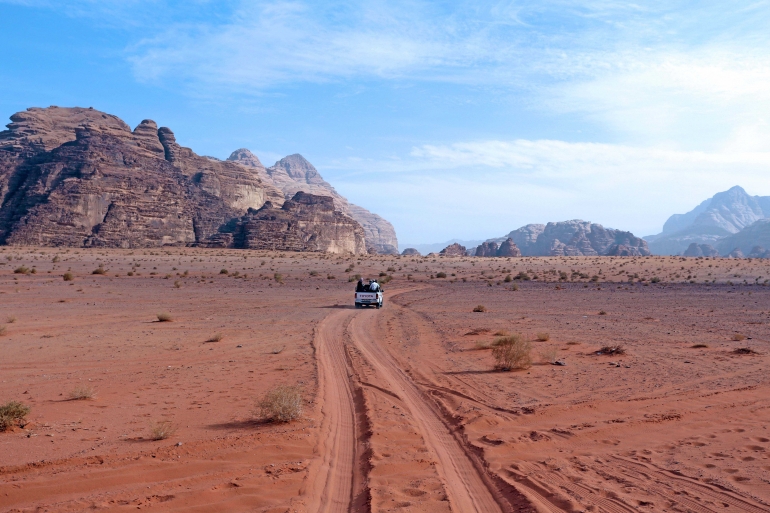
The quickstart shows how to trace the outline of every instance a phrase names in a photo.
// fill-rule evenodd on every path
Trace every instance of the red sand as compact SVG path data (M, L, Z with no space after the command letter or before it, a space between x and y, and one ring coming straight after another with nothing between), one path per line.
M0 338L0 402L19 400L32 407L26 426L0 434L0 511L126 510L149 507L161 511L770 511L768 355L770 290L760 285L770 274L766 261L654 258L443 259L439 258L354 257L216 250L67 250L0 247L0 323L7 328ZM302 385L306 405L302 419L288 424L263 423L253 417L254 403L267 389L281 383ZM497 372L488 346L502 330L532 339L547 331L549 341L532 341L535 364L525 371ZM354 310L349 275L389 273L384 310ZM151 441L150 425L161 420L169 420L177 430L166 440ZM600 347L619 344L627 350L620 356L596 355ZM69 400L70 393L82 385L96 394L87 400ZM629 284L627 271L641 279L661 278L659 285ZM503 281L523 270L538 280ZM565 367L540 363L540 355L562 359ZM14 274L19 266L37 269L35 274ZM159 312L169 312L172 322L156 322ZM750 347L759 354L733 354L739 347ZM571 283L557 282L561 270ZM106 275L90 274L101 264ZM70 269L74 282L60 278ZM471 312L480 303L487 313ZM749 338L733 342L735 333ZM432 279L441 270L449 277Z

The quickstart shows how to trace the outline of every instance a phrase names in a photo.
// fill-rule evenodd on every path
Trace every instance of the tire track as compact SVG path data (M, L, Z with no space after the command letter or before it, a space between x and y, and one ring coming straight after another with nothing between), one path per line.
M345 513L351 511L369 511L366 502L359 499L366 480L358 461L361 457L361 430L357 424L358 416L356 409L358 402L346 358L343 342L344 331L354 313L344 310L328 315L317 327L314 341L318 366L318 381L319 385L317 410L320 410L321 422L317 451L319 457L310 468L306 493L309 498L306 511L321 513Z
M509 507L503 508L500 503L504 501L484 472L478 470L451 431L443 421L440 413L434 405L388 353L376 343L366 327L373 325L375 312L363 312L351 321L349 327L352 342L373 367L389 384L393 392L400 397L411 413L427 445L438 461L437 469L444 483L453 510L464 513L477 512L487 513L508 511Z

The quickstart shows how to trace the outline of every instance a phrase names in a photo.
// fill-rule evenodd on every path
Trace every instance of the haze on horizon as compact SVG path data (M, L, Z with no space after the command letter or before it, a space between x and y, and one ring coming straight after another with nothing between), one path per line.
M368 1L295 2L94 0L0 0L0 17L4 20L5 48L0 57L0 115L5 118L30 106L89 106L118 115L133 127L147 117L173 129L180 144L222 159L241 146L253 150L267 166L292 152L304 155L342 195L393 222L401 242L436 242L451 239L482 239L502 235L525 224L579 218L645 235L658 232L670 214L686 212L715 193L740 184L751 195L770 195L770 31L770 1L649 1L640 4L613 0L474 2Z

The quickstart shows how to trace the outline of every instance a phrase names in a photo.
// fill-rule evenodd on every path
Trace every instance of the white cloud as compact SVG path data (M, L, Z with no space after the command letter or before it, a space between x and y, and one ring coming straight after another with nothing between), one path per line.
M689 210L706 198L739 183L751 194L770 195L770 189L766 177L770 162L770 152L716 152L682 151L651 147L647 148L608 144L580 143L546 140L464 142L450 145L428 145L415 148L407 158L394 161L357 161L325 167L336 175L333 181L338 190L394 222L400 237L405 240L432 242L456 237L469 238L499 236L526 223L555 221L578 218L632 231L639 235L657 233L669 215ZM365 169L365 174L345 174L345 167L350 171ZM371 190L382 191L372 198Z

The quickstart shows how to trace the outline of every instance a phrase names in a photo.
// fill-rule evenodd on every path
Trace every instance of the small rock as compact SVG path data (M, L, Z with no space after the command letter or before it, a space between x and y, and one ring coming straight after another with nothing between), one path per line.
M240 345L237 345L236 348L241 348L244 346Z
M556 360L558 361L553 362L553 365L560 366L565 366L567 365L565 361L561 360Z

